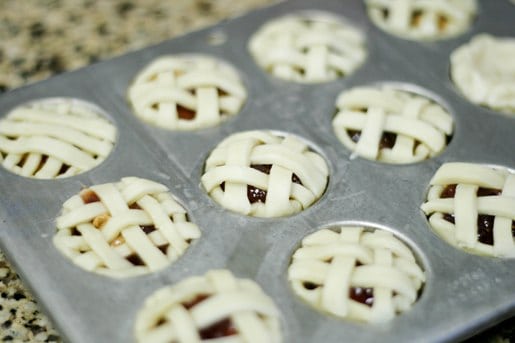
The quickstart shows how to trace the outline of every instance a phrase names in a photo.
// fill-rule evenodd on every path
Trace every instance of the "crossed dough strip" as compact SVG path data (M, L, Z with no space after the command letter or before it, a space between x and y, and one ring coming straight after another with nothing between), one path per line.
M477 12L477 5L476 0L366 0L369 16L376 25L385 31L407 39L418 40L422 40L445 39L459 34L465 31L471 24Z
M256 61L261 67L275 76L287 80L299 82L320 82L329 81L352 73L364 60L366 56L366 50L364 44L364 38L361 33L330 14L317 12L312 14L302 13L284 16L266 23L253 35L249 43L249 49Z
M304 238L301 246L293 255L292 262L288 270L288 277L295 293L317 309L344 318L368 322L384 322L409 309L417 299L417 294L425 281L425 274L418 265L410 249L390 233L383 230L368 231L361 227L341 227L339 232L327 229L320 230ZM350 293L353 288L373 288L373 303L369 306L351 298Z
M450 114L439 105L421 96L384 86L385 87L358 87L341 93L338 98L336 104L339 111L333 120L333 127L338 138L344 145L356 154L368 159L389 163L412 163L432 157L441 152L446 146L446 136L450 136L453 131L453 120ZM381 147L381 141L384 133L394 134L396 138L393 147ZM353 141L348 131L357 131L361 132L358 143Z
M192 242L200 237L201 233L196 225L188 221L186 211L173 197L165 186L156 182L136 177L124 177L120 182L96 185L68 199L63 205L63 211L56 221L58 231L54 237L54 243L57 249L79 266L89 271L97 272L113 277L125 277L147 273L162 269L180 257ZM131 257L137 257L141 263L130 263ZM96 197L98 201L88 202L87 197ZM151 229L147 234L144 228Z
M515 174L504 168L493 168L479 164L454 162L442 165L435 174L430 183L427 200L421 207L425 214L429 216L429 222L434 231L449 244L477 254L501 257L515 257L515 246L512 228L515 217ZM493 227L493 245L483 243L478 240L478 225L477 220L479 215L485 215L494 216ZM500 195L477 196L479 187L503 191ZM441 198L441 194L448 185L456 185L455 197L451 198ZM455 224L444 219L444 214L453 214Z
M234 134L222 141L212 152L206 162L205 171L201 178L202 183L205 189L212 198L225 208L245 215L261 217L273 217L284 216L296 213L308 207L322 195L326 187L328 179L328 168L326 163L320 155L310 150L306 143L292 135L281 137L269 131L247 131ZM267 192L265 202L250 202L247 195L247 188L248 184ZM251 165L272 165L270 175L250 167ZM300 179L301 184L292 182L293 173Z
M282 341L279 320L279 313L274 303L261 289L257 284L250 280L244 279L237 279L227 270L211 270L204 276L191 277L176 284L162 289L156 292L147 299L143 308L139 313L136 320L135 333L138 342L171 343L221 342L234 343L277 343ZM226 319L230 320L236 332L230 336L213 339L202 339L201 332ZM191 307L184 304L193 302L200 296L207 297L204 301L196 303Z
M116 138L116 128L93 109L82 102L70 99L46 99L20 106L11 111L5 118L0 121L0 163L7 169L22 176L49 179L65 177L76 175L91 169L99 164L108 156L112 149Z
M451 55L451 77L453 81L463 94L473 103L486 106L496 110L515 115L515 38L498 38L485 34L481 34L472 38L470 42L456 49Z
M176 56L164 56L155 60L142 71L138 75L129 89L128 96L136 115L146 122L171 130L194 130L214 126L231 116L239 112L247 97L246 91L236 71L228 65L210 56L198 55L180 55ZM182 111L189 111L189 118L180 118Z

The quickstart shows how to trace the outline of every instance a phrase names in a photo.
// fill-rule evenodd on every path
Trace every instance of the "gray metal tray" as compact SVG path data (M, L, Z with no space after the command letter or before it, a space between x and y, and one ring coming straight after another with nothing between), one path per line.
M380 337L383 342L418 341L445 341L464 338L515 313L515 260L481 257L462 252L445 243L432 233L420 208L431 176L443 162L466 161L514 167L515 119L472 104L462 97L449 80L449 54L480 31L502 36L515 36L515 7L507 0L481 1L478 17L470 30L457 38L434 43L419 43L396 38L379 30L368 19L361 0L299 0L281 3L185 36L4 94L0 98L1 116L17 105L43 97L73 97L93 103L104 109L118 129L118 142L108 159L96 169L75 177L44 181L23 178L0 168L0 245L67 340L74 342L132 342L135 315L149 295L163 286L214 268L230 268L237 276L255 279L274 300L282 311L282 326L286 342L310 342L375 341ZM86 272L69 262L53 247L54 221L64 201L86 185L117 181L128 175L144 177L163 183L182 201L204 234L177 262L160 272L147 276L118 280ZM410 244L419 256L427 274L427 282L420 299L410 311L383 325L360 324L336 319L317 312L297 298L290 289L286 276L290 257L302 238L320 227L343 222L372 224L392 230ZM249 218L223 210L204 193L199 181L204 160L218 142L231 133L251 129L272 129L296 134L312 142L326 157L330 166L330 181L325 195L311 208L294 216L276 219ZM431 95L449 108L455 118L455 132L449 147L437 158L410 165L387 165L358 158L354 159L333 134L331 123L336 95L344 89L378 82L390 82ZM171 132L146 125L133 115L125 97L128 85L139 70L158 55L178 53L207 53L232 63L240 72L250 96L241 113L218 127L194 132ZM324 84L302 85L281 81L264 73L250 57L246 46L250 36L268 19L297 10L324 10L342 16L367 35L368 59L351 77ZM222 45L209 45L213 32L226 34L228 40Z

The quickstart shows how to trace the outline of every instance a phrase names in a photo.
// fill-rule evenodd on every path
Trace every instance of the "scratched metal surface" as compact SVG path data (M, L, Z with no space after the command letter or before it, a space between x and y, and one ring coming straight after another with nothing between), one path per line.
M286 342L376 341L380 336L383 342L415 341L444 341L464 338L515 313L515 261L476 256L457 250L443 242L431 232L419 207L423 200L431 176L442 163L450 161L467 161L514 167L515 119L471 104L459 94L448 78L449 53L478 33L487 32L501 36L515 36L515 7L506 0L482 1L477 19L469 30L457 38L433 43L419 43L396 38L377 29L368 19L361 1L324 0L320 1L298 0L283 3L132 53L10 92L0 97L0 115L25 102L48 97L72 97L93 103L103 109L118 128L118 141L111 155L96 169L75 177L49 181L26 179L0 168L0 188L1 246L65 337L72 342L132 342L135 315L146 297L163 286L214 268L230 268L237 276L255 279L274 300L282 312L282 328ZM130 174L164 183L184 204L204 234L178 262L155 274L129 279L117 280L86 272L71 263L53 247L54 222L63 202L86 185L116 181ZM393 231L407 242L419 257L427 274L427 282L421 297L410 311L383 325L369 325L343 321L321 314L295 297L286 279L289 258L303 237L321 227L344 222L372 224ZM324 155L330 166L330 181L324 196L311 208L294 216L276 219L249 218L223 210L201 190L199 179L205 158L218 142L231 133L252 129L273 129L298 135L313 143L313 147ZM337 93L354 86L388 82L432 96L448 107L455 119L455 132L449 147L436 158L412 165L387 165L356 158L335 138L331 125ZM227 61L239 70L249 93L249 98L241 113L218 127L194 132L171 132L144 124L133 115L126 99L126 90L136 73L160 54L207 53ZM366 34L368 53L366 62L350 77L325 84L301 85L278 80L264 73L249 55L246 45L250 36L268 19L297 10L324 10L342 16ZM212 32L227 34L227 41L218 47L208 44Z

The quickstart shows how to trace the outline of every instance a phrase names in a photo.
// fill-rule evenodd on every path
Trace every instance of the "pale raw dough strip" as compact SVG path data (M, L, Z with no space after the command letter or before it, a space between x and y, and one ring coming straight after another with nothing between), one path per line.
M304 238L301 246L293 255L291 264L288 270L288 278L296 294L319 310L344 318L368 322L384 322L409 309L417 299L419 290L425 281L424 272L418 265L410 249L390 233L382 230L368 231L361 227L342 227L337 231L322 229ZM349 292L352 287L373 288L374 301L371 307L358 302L349 297ZM317 287L305 287L304 283L311 283Z
M328 81L351 74L364 60L366 56L365 39L361 33L338 18L328 13L299 13L278 18L265 23L252 37L249 43L249 49L258 64L264 69L277 77L291 81L311 83Z
M227 270L211 270L204 276L191 277L176 284L157 291L146 300L136 319L135 334L137 342L166 342L183 343L210 342L214 340L201 340L200 331L229 318L237 331L234 335L218 338L216 342L265 343L277 343L282 341L279 320L279 313L274 303L254 282L244 279L237 279ZM188 309L183 305L194 300L199 296L207 296L207 298Z
M101 200L85 204L80 194L74 196L63 204L63 211L56 221L58 231L53 239L56 248L78 265L88 270L115 277L124 277L151 272L162 269L181 256L192 242L200 237L200 231L196 225L188 221L185 210L171 195L165 186L156 182L135 177L125 177L118 183L109 183L90 187L86 192L93 192ZM144 262L143 266L133 265L126 258L135 254ZM141 227L153 225L156 231L146 234ZM73 227L80 231L80 236L73 235ZM168 245L165 253L157 248ZM139 208L128 208L132 204L137 204Z
M233 211L246 215L262 217L273 217L289 215L300 211L308 207L322 195L327 185L328 171L327 165L323 158L318 154L309 150L308 145L294 136L281 137L268 131L246 131L246 132L234 134L223 141L212 151L205 164L205 171L201 179L203 186L210 196L224 207ZM247 184L268 192L265 203L259 202L251 203L247 196ZM249 166L262 164L273 165L268 175ZM291 182L292 174L296 174L303 185ZM224 191L220 186L224 182Z
M453 119L447 111L437 104L421 96L384 86L382 87L358 87L341 93L336 102L338 112L333 120L333 127L337 136L344 145L358 155L368 159L389 163L414 163L434 156L442 151L446 145L446 136L450 136L453 131ZM397 135L393 148L380 148L381 136L386 132ZM360 131L361 135L357 144L349 136L348 131Z
M512 232L512 221L515 221L515 174L504 168L493 168L483 165L468 163L455 162L445 164L440 167L431 180L427 200L421 207L425 214L429 216L430 225L443 239L452 245L477 254L501 257L515 257L515 243ZM495 217L493 227L493 245L483 243L478 240L478 226L477 221L478 215L487 215ZM493 189L497 189L502 191L501 195L479 196L475 195L479 187ZM457 184L455 198L440 198L442 192L446 186ZM455 224L444 219L442 214L449 214L454 215Z
M459 47L451 55L451 78L459 89L471 102L513 115L515 115L515 37L496 37L486 34L480 34L473 37L470 42Z
M112 150L116 137L116 128L92 109L80 103L69 100L42 100L15 108L0 123L0 161L5 168L22 176L48 179L52 178L72 176L94 168L106 158ZM68 169L64 172L60 170L66 165Z
M209 56L195 55L162 56L151 63L139 73L127 93L136 115L146 122L171 130L192 130L204 128L216 125L239 112L247 97L246 91L236 71L228 65ZM191 120L179 118L178 105L194 112L195 117ZM219 94L218 90L222 90L225 94Z
M383 30L407 39L422 40L445 39L460 34L468 28L476 14L477 8L476 0L365 0L368 9L368 13L373 22Z

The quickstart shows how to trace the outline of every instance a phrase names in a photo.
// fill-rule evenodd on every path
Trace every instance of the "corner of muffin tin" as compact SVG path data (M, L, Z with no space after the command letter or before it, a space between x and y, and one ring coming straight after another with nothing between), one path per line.
M344 337L350 341L372 341L380 334L385 341L407 341L422 337L430 341L452 340L465 337L513 313L515 306L515 292L508 286L515 281L512 271L513 261L474 256L451 247L433 234L420 208L432 176L441 164L452 161L467 161L515 168L509 147L515 146L512 130L514 119L485 112L483 108L471 104L451 87L448 73L441 73L441 64L448 66L449 43L454 47L469 41L472 33L488 30L494 19L502 23L494 34L508 34L510 19L515 10L494 13L501 4L482 3L472 27L458 37L425 45L392 37L373 26L361 1L323 0L315 5L307 0L282 2L207 29L199 31L7 93L0 98L0 119L19 104L40 99L57 97L75 98L93 105L117 128L117 139L110 154L102 164L85 173L53 182L35 182L0 169L3 191L13 196L3 198L0 216L6 219L0 232L0 245L67 339L76 342L103 341L132 341L134 320L146 297L165 285L217 268L230 268L237 276L255 279L273 299L281 310L284 341L335 342ZM64 201L85 186L118 181L125 176L137 176L163 183L185 208L191 220L199 226L202 235L179 260L157 273L119 280L85 272L61 256L53 246L54 222ZM359 324L325 316L296 298L287 281L287 268L293 252L308 233L341 224L357 224L390 231L407 244L421 263L427 279L420 297L411 310L382 325ZM293 216L272 219L247 217L224 210L205 193L200 183L205 160L214 147L231 133L255 129L271 130L300 137L325 159L329 168L329 181L323 196L308 209ZM391 165L360 159L350 159L350 154L335 136L331 125L337 94L355 86L385 84L426 96L440 104L452 114L455 129L452 140L443 152L431 159L408 165ZM248 98L240 113L215 127L191 132L170 131L153 127L136 118L126 96L127 89L137 73L151 61L163 54L206 54L230 64L239 74L247 90ZM247 50L248 38L265 22L285 14L313 10L334 13L366 35L367 56L363 63L347 77L326 83L300 85L276 79L259 68ZM406 54L421 56L428 52L429 56L406 65L394 56L399 53L378 40L392 42ZM223 32L228 41L213 46L205 39L214 32ZM487 143L483 130L500 132ZM446 54L440 54L435 47L444 47Z

